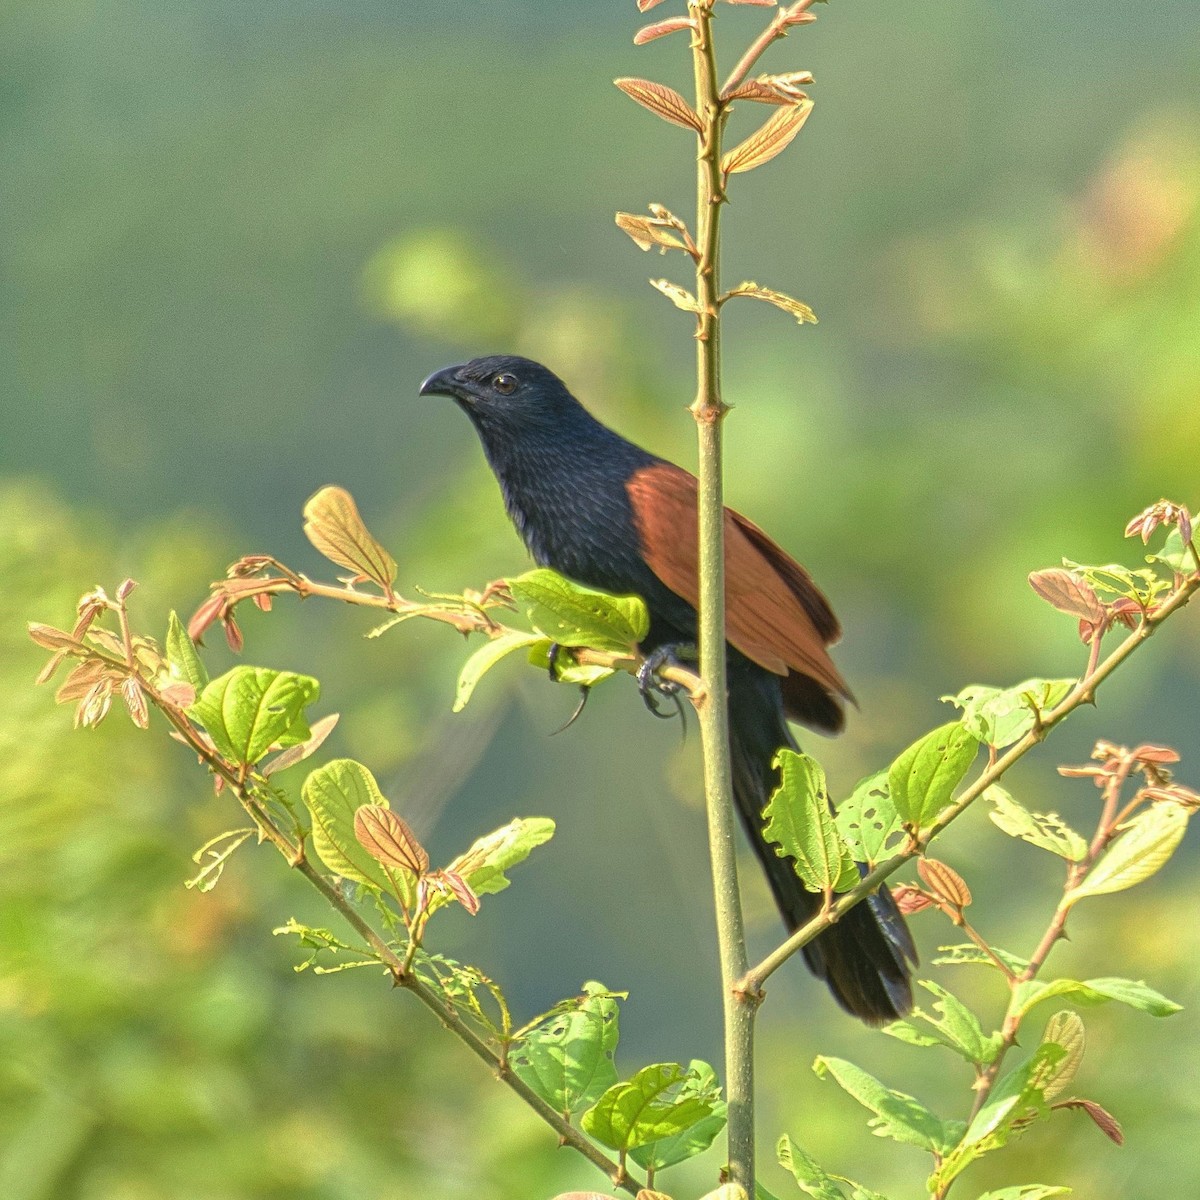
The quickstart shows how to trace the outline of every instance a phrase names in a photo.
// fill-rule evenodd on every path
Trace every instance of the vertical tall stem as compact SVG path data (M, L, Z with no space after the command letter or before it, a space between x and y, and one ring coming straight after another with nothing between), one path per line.
M725 110L719 97L712 34L712 0L690 0L689 7L697 26L693 50L697 112L703 124L697 171L697 248L696 295L700 308L697 320L697 394L691 410L697 422L699 447L699 654L704 693L699 708L704 765L705 792L722 978L726 1090L729 1109L728 1155L730 1179L754 1195L753 1046L755 1000L736 988L748 967L737 875L726 678L722 423L727 408L720 396L719 276L720 216L725 197L720 162Z

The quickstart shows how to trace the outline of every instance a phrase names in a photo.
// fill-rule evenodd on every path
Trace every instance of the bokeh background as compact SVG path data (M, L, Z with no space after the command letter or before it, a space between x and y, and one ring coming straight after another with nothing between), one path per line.
M85 734L31 682L43 657L23 636L27 619L66 623L82 590L136 576L138 619L157 633L170 607L189 613L233 557L261 550L315 575L331 573L300 535L301 504L322 483L344 484L399 560L401 587L459 590L526 566L467 422L448 402L413 398L427 370L479 353L510 348L548 361L601 416L665 455L693 461L689 323L644 284L648 274L684 276L681 260L642 257L611 219L654 200L690 212L690 145L611 87L614 75L644 74L687 85L683 47L671 38L637 51L632 1L10 0L0 13L0 776L0 1194L8 1200L320 1200L427 1195L522 1200L599 1182L419 1010L369 972L293 975L298 947L270 932L287 918L332 921L268 851L243 850L210 896L183 889L192 850L237 819L175 744L115 719ZM1200 24L1194 0L890 3L832 4L767 60L816 72L816 112L791 152L738 183L727 219L727 274L790 290L816 308L822 324L802 329L762 304L728 310L729 497L813 568L848 630L838 658L862 702L845 738L816 746L840 792L948 713L936 698L965 684L1077 673L1083 660L1070 621L1037 602L1024 575L1060 559L1137 561L1123 521L1160 495L1200 503ZM719 1011L694 738L647 717L630 685L610 683L571 732L549 739L575 697L511 663L487 678L467 714L448 714L462 641L412 622L368 643L364 614L284 603L248 623L245 660L312 672L324 681L321 710L344 713L330 750L365 760L440 860L514 815L552 815L560 831L475 918L446 916L441 949L490 971L527 1016L594 978L629 991L618 1065L718 1055ZM1130 1144L1117 1150L1081 1118L1060 1115L960 1184L964 1197L1008 1181L1068 1182L1090 1200L1140 1200L1194 1189L1200 1026L1194 847L1187 844L1165 873L1137 891L1080 906L1057 970L1143 977L1188 1007L1165 1022L1113 1007L1085 1013L1091 1041L1077 1086L1123 1120ZM764 1162L779 1131L892 1197L921 1195L922 1157L867 1135L855 1105L808 1070L816 1052L850 1056L952 1116L968 1102L965 1067L852 1026L797 965L777 975L760 1021ZM1090 786L1054 775L1100 738L1167 741L1184 751L1183 780L1200 784L1200 628L1186 613L1012 779L1018 797L1085 825L1095 810ZM988 935L1027 952L1057 888L1054 862L1001 836L978 811L957 826L941 850L974 884ZM765 17L754 8L721 12L726 64ZM750 870L746 901L757 948L778 935L765 893ZM981 972L936 973L994 1016L1002 1003ZM712 1179L714 1155L662 1179L682 1195ZM927 956L954 931L925 916L915 922Z

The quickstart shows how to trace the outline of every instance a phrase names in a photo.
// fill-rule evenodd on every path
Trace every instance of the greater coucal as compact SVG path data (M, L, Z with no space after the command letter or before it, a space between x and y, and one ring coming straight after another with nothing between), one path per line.
M640 648L645 655L695 643L697 634L697 482L691 474L627 441L591 416L549 369L525 358L495 355L438 371L422 382L420 394L450 395L472 419L502 491L507 511L536 561L583 585L618 594L638 594L647 604L651 627ZM807 572L746 517L725 509L728 694L734 794L739 814L789 931L799 927L820 909L820 897L805 889L790 863L762 835L762 812L780 777L772 764L781 747L795 748L787 719L827 733L837 733L844 725L843 701L851 694L825 649L841 635L838 620ZM917 961L912 939L887 889L883 887L804 948L805 961L847 1011L875 1025L901 1016L913 1006L907 960Z

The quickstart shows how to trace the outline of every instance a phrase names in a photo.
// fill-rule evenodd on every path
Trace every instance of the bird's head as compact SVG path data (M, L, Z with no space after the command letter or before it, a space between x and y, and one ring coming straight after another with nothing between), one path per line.
M578 408L578 404L558 377L545 367L528 359L516 356L501 355L477 358L465 364L445 368L430 375L420 386L419 395L445 395L454 399L479 427L533 425L562 418Z

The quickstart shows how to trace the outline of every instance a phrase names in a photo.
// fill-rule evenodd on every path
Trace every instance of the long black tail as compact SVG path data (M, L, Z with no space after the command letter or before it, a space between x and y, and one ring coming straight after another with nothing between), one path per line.
M741 820L765 873L787 929L793 932L820 909L821 897L804 888L791 863L762 835L762 812L779 779L771 763L781 747L797 748L784 716L777 678L750 663L730 664L730 716L733 783L735 799ZM907 1014L913 1004L909 965L918 961L912 938L888 890L883 886L802 950L810 970L826 982L840 1006L871 1025L882 1024Z

